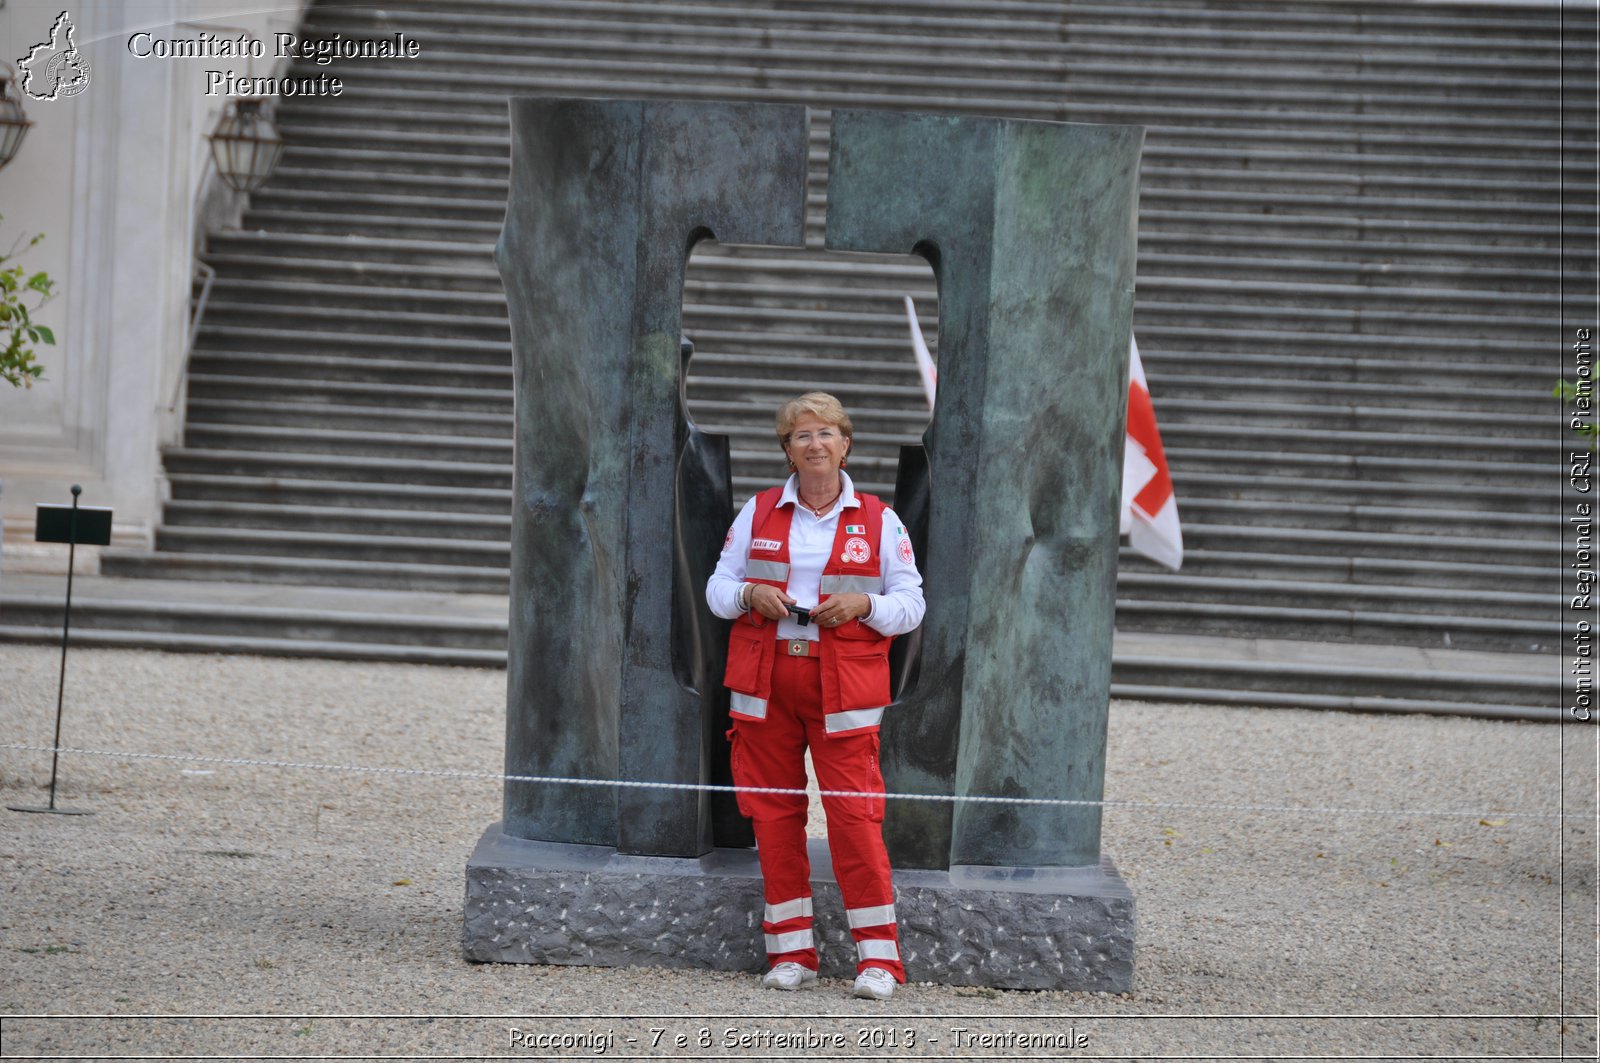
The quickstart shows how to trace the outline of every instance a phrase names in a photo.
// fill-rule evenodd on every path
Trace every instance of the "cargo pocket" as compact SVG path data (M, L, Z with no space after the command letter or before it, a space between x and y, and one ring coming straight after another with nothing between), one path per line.
M848 643L836 643L838 655L838 675L841 708L845 710L882 707L890 704L890 674L887 651L866 647L851 653L852 648Z
M724 682L727 687L738 692L753 695L758 693L763 643L772 641L772 633L743 623L736 623L730 633L729 651L725 668Z
M884 795L886 788L880 765L880 740L878 732L869 735L871 742L871 759L869 776L872 780L876 796L869 803L869 815L873 822L882 823L885 817L886 807L886 799Z
M747 818L752 818L752 812L746 793L742 788L750 784L745 777L742 755L742 741L736 727L725 732L730 745L730 773L736 788L735 799L739 812Z

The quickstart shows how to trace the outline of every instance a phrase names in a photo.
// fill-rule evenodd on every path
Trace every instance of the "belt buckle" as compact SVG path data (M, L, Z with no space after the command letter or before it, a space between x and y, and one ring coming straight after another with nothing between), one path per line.
M803 639L792 639L787 641L787 651L789 656L809 656L809 640Z

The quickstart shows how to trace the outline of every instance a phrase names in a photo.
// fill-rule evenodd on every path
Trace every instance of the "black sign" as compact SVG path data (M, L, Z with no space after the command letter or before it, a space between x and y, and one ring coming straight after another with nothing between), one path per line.
M36 509L36 542L73 543L89 545L110 545L113 509L106 507L89 507L53 504L39 504ZM74 519L76 523L76 533L74 536Z

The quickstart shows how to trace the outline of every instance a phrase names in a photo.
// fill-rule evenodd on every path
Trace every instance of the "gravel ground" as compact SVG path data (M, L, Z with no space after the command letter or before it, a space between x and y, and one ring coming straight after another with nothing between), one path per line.
M1136 988L1130 995L1000 992L914 982L886 1005L852 999L838 980L795 995L760 991L754 976L684 971L467 964L458 951L465 858L500 808L496 781L64 755L59 803L93 810L86 818L0 813L0 1039L5 1057L502 1055L523 1058L733 1058L1450 1057L1596 1056L1596 729L1462 719L1119 703L1112 705L1107 798L1190 807L1108 808L1103 841L1138 897ZM124 651L73 650L62 744L104 750L494 772L502 767L503 671ZM0 644L0 731L6 744L50 744L59 651ZM0 748L0 794L8 804L44 802L50 755ZM1234 804L1311 806L1324 811L1293 813L1215 808ZM1350 808L1448 811L1450 815L1360 815ZM1505 812L1553 812L1564 804L1570 819L1506 817Z

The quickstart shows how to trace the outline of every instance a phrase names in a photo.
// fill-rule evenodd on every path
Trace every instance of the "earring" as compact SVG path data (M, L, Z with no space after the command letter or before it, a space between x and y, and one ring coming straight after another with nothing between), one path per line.
M787 459L787 466L790 471L794 471L797 467L792 457Z
M841 458L839 467L842 469L846 468L848 463L848 456Z

